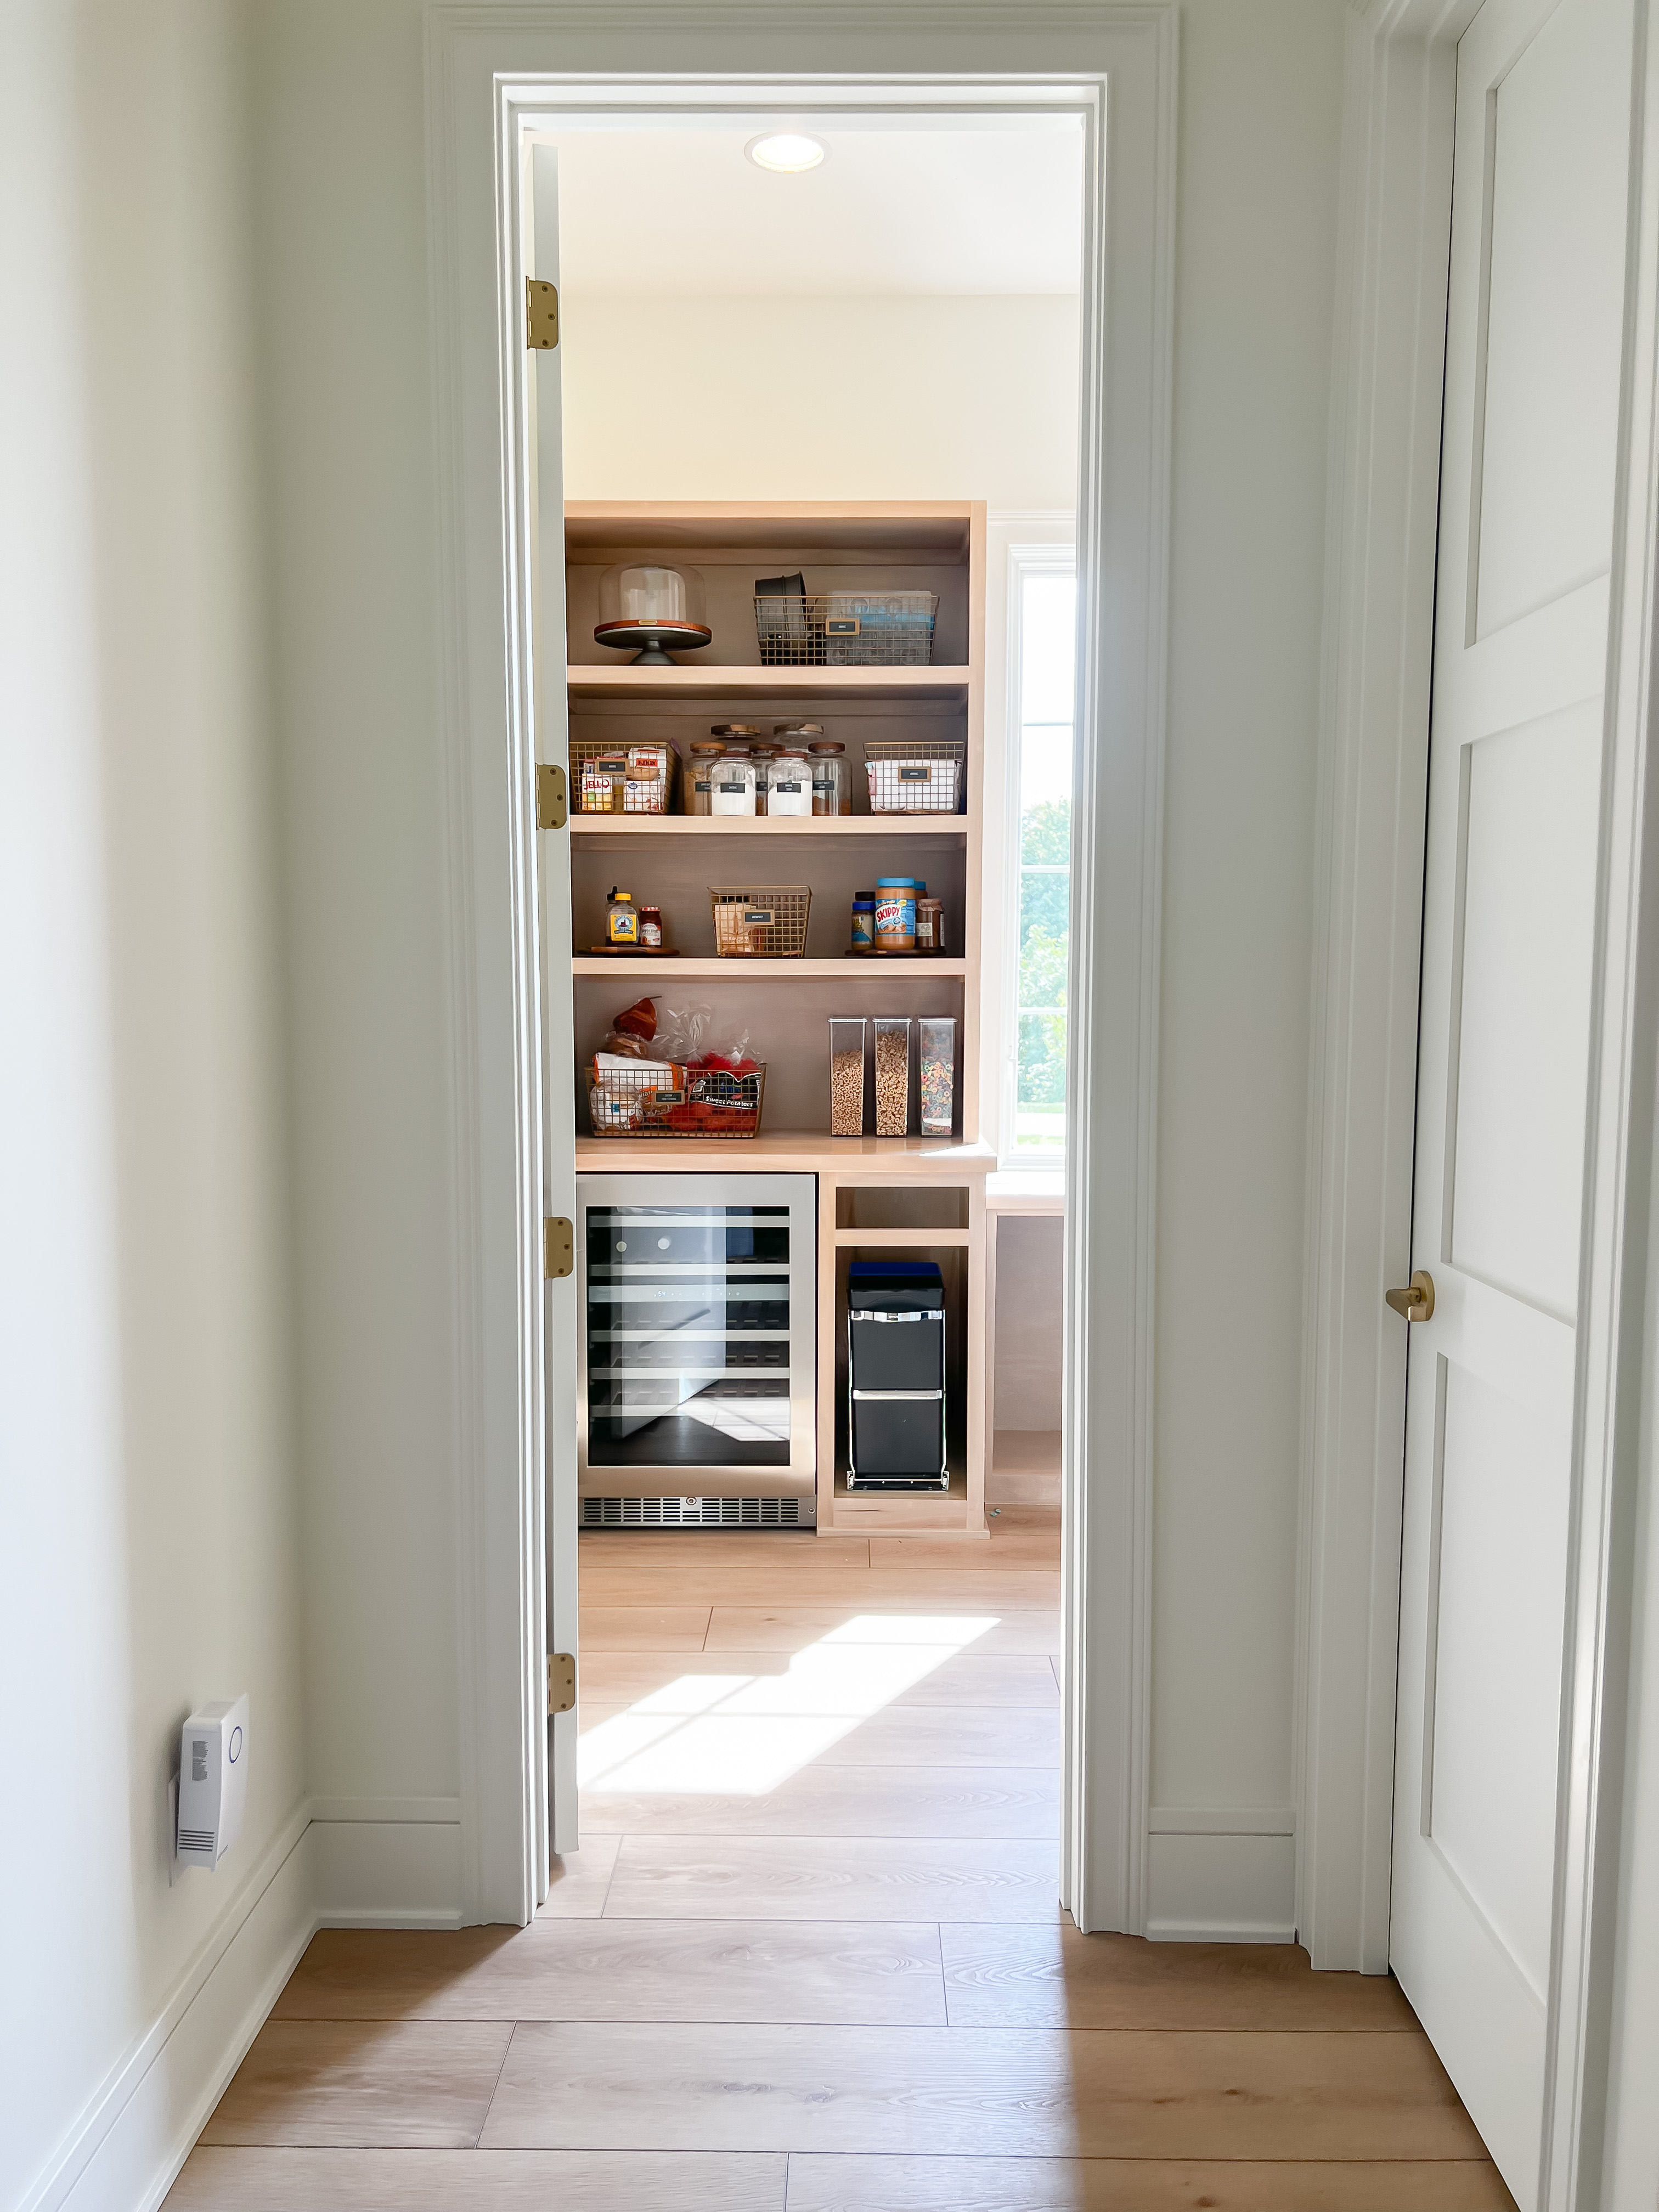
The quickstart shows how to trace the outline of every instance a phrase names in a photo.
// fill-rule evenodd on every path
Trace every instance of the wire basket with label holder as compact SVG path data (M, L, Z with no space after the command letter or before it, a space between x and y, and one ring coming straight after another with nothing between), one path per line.
M594 1137L699 1139L755 1138L760 1131L766 1063L733 1070L669 1062L624 1060L619 1055L599 1054L586 1066L590 1127Z
M679 762L677 748L668 741L617 743L589 739L571 739L569 745L572 813L672 813Z
M864 744L870 811L873 814L956 813L964 810L966 742L949 739L870 738Z
M811 895L807 886L763 888L709 887L717 956L722 957L805 957Z
M938 605L937 594L920 592L835 592L755 596L758 654L763 666L808 665L883 666L930 665Z

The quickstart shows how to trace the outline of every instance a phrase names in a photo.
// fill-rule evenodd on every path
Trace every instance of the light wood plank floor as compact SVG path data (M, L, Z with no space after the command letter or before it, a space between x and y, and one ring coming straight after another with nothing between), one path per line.
M444 1934L331 1930L315 1938L167 2200L176 2212L1512 2212L1511 2200L1394 1982L1314 1972L1295 1948L1162 1945L1079 1934L1056 1906L1058 1529L1040 1509L1006 1508L988 1545L903 1538L602 1534L582 1538L584 1832L532 1927Z

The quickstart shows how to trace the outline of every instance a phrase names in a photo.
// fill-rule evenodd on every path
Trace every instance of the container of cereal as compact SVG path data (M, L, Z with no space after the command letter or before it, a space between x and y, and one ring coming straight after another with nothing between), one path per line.
M830 1134L837 1136L861 1136L865 1127L865 1036L867 1024L865 1017L831 1017L829 1020L830 1043Z
M921 1128L924 1134L951 1135L954 1128L956 1042L957 1022L955 1018L924 1016L918 1018L918 1054L921 1097Z
M909 1110L910 1017L878 1016L872 1018L874 1037L875 1133L878 1136L903 1136L908 1133Z

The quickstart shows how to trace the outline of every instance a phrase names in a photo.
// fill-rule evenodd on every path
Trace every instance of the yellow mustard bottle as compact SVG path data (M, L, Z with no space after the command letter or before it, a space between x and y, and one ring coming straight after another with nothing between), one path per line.
M637 947L639 941L639 914L632 902L630 891L612 887L608 895L607 915L607 941L611 945Z

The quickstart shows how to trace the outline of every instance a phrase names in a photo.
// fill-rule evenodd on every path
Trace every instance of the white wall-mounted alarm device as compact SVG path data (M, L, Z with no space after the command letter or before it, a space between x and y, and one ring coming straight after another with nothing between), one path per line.
M248 1751L249 1698L246 1693L234 1702L210 1704L198 1710L184 1723L181 1734L176 1844L179 1868L199 1867L211 1872L240 1834L245 1808Z

